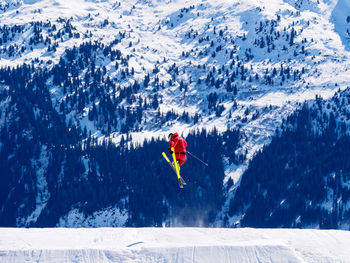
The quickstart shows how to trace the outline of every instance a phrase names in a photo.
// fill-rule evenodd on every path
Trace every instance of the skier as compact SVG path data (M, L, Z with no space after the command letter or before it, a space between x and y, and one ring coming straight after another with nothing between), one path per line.
M186 155L186 151L187 143L178 133L170 133L168 136L169 140L170 140L168 149L170 154L172 154L172 152L171 148L174 148L175 152L176 159L180 167L185 163L187 159Z

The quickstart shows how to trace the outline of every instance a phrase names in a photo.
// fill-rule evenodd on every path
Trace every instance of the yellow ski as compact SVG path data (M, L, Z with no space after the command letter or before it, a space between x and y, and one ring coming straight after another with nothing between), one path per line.
M167 156L163 151L162 154L165 159L171 167L175 173L176 174L177 174L176 171L175 167L173 165L170 161Z
M173 159L174 163L174 165L176 172L180 188L183 188L183 185L187 185L186 184L180 175L179 168L179 166L176 160L175 152L174 148L171 148L172 152Z
M165 159L171 167L177 176L179 183L179 187L182 188L184 187L182 186L186 184L180 175L177 171L173 164L169 159L165 153L163 152L162 154Z

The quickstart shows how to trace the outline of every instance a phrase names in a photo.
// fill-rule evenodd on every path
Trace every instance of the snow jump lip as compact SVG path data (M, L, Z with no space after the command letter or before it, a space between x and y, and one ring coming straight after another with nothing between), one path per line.
M229 262L337 262L350 262L350 249L348 244L350 237L350 231L328 230L273 229L243 229L201 228L101 228L89 229L85 228L69 229L62 228L38 229L0 228L0 262L4 263L11 262L112 262Z
M283 246L269 246L263 245L261 246L203 246L181 247L153 247L134 249L120 249L112 250L90 249L73 249L61 250L57 249L49 250L9 250L0 252L0 260L5 263L12 262L56 262L60 263L67 262L204 262L235 262L239 263L264 262L304 262L298 258L290 248Z

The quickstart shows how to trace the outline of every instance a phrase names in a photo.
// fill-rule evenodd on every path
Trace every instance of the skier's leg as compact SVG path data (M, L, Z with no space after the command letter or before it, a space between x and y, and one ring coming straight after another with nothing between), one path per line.
M176 160L178 161L179 167L181 167L184 163L185 161L181 159Z

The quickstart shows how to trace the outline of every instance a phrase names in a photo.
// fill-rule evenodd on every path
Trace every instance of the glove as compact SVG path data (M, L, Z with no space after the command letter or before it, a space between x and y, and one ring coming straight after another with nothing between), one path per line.
M168 150L170 154L173 154L173 152L170 147Z

